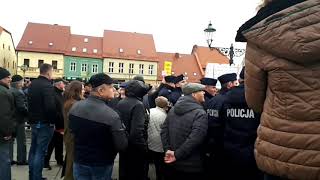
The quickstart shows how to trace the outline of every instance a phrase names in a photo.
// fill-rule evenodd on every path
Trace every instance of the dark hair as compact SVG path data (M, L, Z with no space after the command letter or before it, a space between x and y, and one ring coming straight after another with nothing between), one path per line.
M65 92L64 93L64 99L65 101L72 100L79 100L83 99L82 94L82 86L83 84L79 81L72 81L66 88Z
M45 64L47 63L43 64L40 66L40 74L45 74L50 70L54 67L53 66L49 64Z

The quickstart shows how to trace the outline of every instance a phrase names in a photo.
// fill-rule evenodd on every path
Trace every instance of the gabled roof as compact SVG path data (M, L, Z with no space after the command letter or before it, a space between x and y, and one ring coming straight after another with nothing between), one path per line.
M18 52L19 51L44 52L51 53L64 53L65 50L68 44L69 38L71 33L70 32L70 27L68 26L52 25L47 24L31 23L29 22L19 43L17 47Z
M195 56L191 54L168 53L158 52L159 61L158 66L158 80L162 80L162 73L161 73L164 69L164 61L168 61L172 62L172 72L174 72L174 75L178 75L183 74L187 76L189 82L199 82L199 81L203 76L200 69L198 64L197 63Z
M115 58L124 59L141 60L148 61L157 61L157 55L154 40L152 34L144 34L127 32L113 31L109 30L105 30L103 40L103 57Z
M217 49L213 49L211 50L207 47L203 47L195 45L194 46L192 51L192 55L193 53L199 61L201 65L202 68L206 68L207 64L210 63L227 64L229 64L229 60L228 57L219 52Z
M69 39L69 41L66 49L65 50L65 55L81 57L96 58L102 58L102 46L103 38L101 37L97 37L80 35L76 35L72 34ZM85 50L87 52L82 52Z

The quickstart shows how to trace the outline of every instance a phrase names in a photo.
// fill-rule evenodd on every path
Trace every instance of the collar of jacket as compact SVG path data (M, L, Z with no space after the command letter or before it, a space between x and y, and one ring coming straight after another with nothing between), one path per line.
M167 84L164 84L164 87L172 91L176 88L174 88L172 87Z
M211 99L213 96L209 93L207 91L203 91L205 92L205 97L207 97Z
M60 89L56 87L54 87L55 91L58 93L63 93L63 90Z
M223 95L227 93L230 89L224 88L222 88L219 92L219 94Z
M41 79L47 80L48 82L52 83L52 80L51 80L44 76L40 75L39 74L38 78Z
M6 88L6 89L10 89L8 86L1 82L0 81L0 86L2 86Z
M100 97L92 95L89 95L89 97L87 99L102 103L107 103L108 101Z
M160 110L162 112L166 113L166 110L157 106L156 105L156 109Z
M249 29L261 21L270 16L285 9L300 3L304 2L306 0L286 0L284 1L273 1L266 6L262 8L258 11L257 15L252 18L242 25L237 32L237 34L235 40L237 42L247 42L247 39L243 36L243 32Z

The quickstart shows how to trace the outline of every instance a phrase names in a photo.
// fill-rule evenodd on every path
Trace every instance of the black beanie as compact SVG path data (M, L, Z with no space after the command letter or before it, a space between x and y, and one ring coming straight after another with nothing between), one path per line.
M23 80L23 77L19 75L15 75L13 76L12 77L12 82L18 82Z
M0 80L1 80L11 75L9 71L1 67L0 68Z

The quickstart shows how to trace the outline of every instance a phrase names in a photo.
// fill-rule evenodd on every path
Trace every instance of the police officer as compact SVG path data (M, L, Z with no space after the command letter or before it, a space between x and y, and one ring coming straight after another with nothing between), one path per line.
M172 93L172 104L174 105L183 94L182 90L182 86L183 86L188 83L187 82L185 79L184 75L182 74L178 76L175 79L175 88L173 92Z
M239 81L240 85L234 88L228 92L225 96L225 101L223 107L223 116L225 124L224 135L224 145L225 161L228 165L228 171L231 172L227 174L228 179L237 179L256 180L263 179L262 173L257 167L254 156L254 146L255 140L257 136L257 129L259 125L260 121L260 114L255 113L248 106L245 99L244 74L244 67L241 72Z
M226 94L229 90L238 85L237 77L237 73L231 73L229 74L225 74L217 78L218 79L222 87L218 95L210 99L208 103L206 103L205 108L207 110L208 118L208 129L206 153L206 175L208 179L220 179L218 180L224 179L224 175L223 175L225 164L223 156L223 147L224 123L222 115L223 105L225 101Z
M163 83L162 87L158 94L158 96L162 96L167 98L169 101L171 105L172 105L174 101L174 96L173 98L172 92L174 91L175 87L176 77L171 75L170 76L166 76L165 79L164 77L165 83Z
M215 96L216 96L217 92L217 90L216 86L217 80L212 78L203 78L200 80L201 84L205 85L205 102L207 102L208 103L211 98Z

